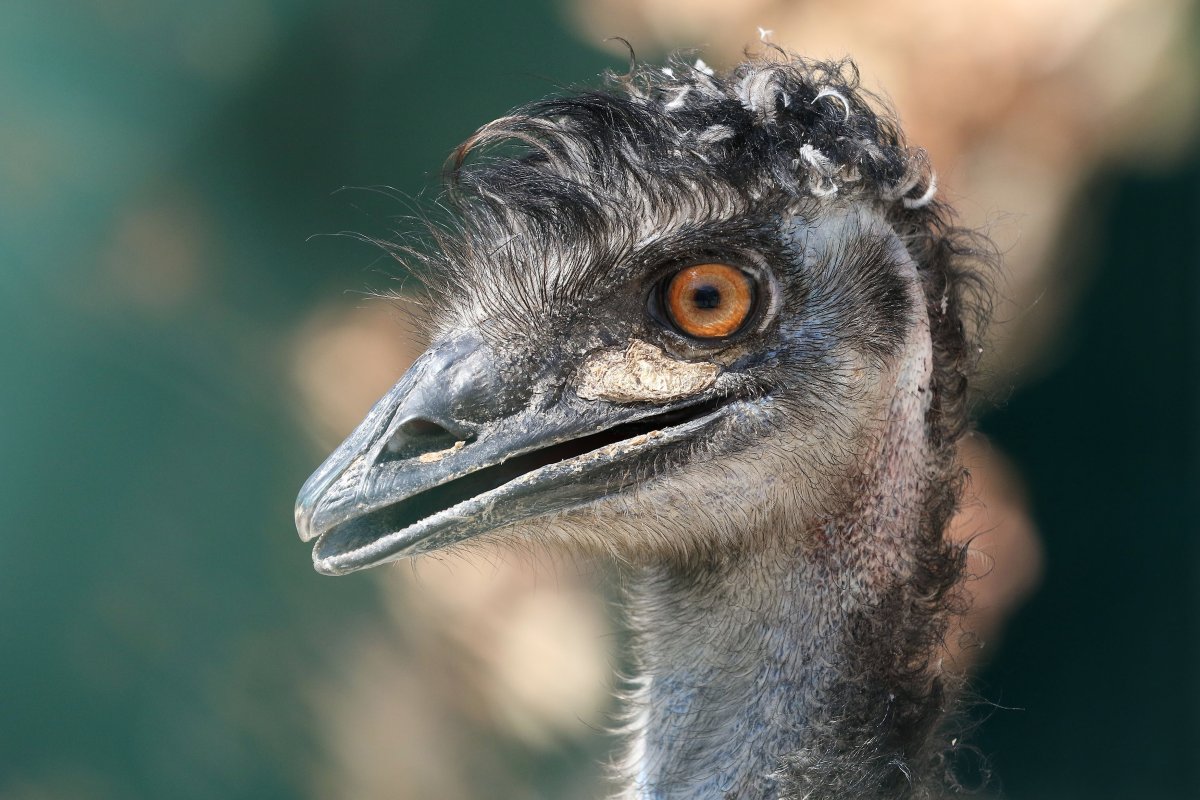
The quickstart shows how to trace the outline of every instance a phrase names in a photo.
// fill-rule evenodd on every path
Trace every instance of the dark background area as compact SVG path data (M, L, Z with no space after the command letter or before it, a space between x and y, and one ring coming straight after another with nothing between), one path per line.
M1034 515L1043 533L1047 568L1040 591L1011 621L1000 651L980 679L981 694L1003 708L989 710L978 737L1008 795L1015 798L1200 797L1200 775L1193 766L1200 751L1200 677L1197 673L1200 632L1196 503L1200 498L1197 423L1200 406L1200 328L1197 323L1200 202L1200 151L1175 173L1154 177L1098 175L1087 193L1096 211L1093 273L1067 331L1058 367L985 415L980 426L1014 458L1031 490Z
M321 300L385 282L377 252L348 238L311 236L348 230L385 234L404 202L339 187L391 185L414 195L434 185L444 155L478 125L519 103L622 65L567 31L553 3L313 2L95 2L64 4L25 0L0 8L0 453L0 613L0 798L281 798L317 796L312 777L325 755L311 706L313 687L335 676L340 634L382 613L373 581L318 578L291 525L294 493L323 455L304 432L289 368L290 339ZM1098 234L1090 280L1066 329L1056 366L984 414L982 427L1013 457L1027 482L1048 558L1042 589L1016 617L979 683L986 721L976 735L1006 795L1018 800L1199 797L1200 699L1196 501L1200 494L1198 287L1200 145L1183 168L1156 176L1101 174L1086 193ZM534 777L534 796L557 797L596 756L588 748L510 756Z

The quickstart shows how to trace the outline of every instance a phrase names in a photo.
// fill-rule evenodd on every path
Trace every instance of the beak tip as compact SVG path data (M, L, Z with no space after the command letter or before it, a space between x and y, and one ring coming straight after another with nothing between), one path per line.
M355 570L350 569L340 568L335 564L336 558L326 557L320 557L314 549L313 558L313 563L314 571L324 576L336 577L344 575Z
M302 500L297 502L294 513L295 526L300 539L304 542L308 542L316 538L318 534L312 527L311 522L312 516L306 504Z

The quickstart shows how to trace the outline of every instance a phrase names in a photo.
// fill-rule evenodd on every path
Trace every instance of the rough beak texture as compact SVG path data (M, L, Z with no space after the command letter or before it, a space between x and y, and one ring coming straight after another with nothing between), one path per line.
M467 333L435 344L375 406L360 425L303 486L296 505L296 523L301 539L314 543L314 564L320 573L339 574L448 545L515 521L573 507L626 488L636 478L628 463L646 453L684 444L704 416L712 419L718 409L707 403L703 390L711 386L718 368L713 365L675 362L677 373L671 373L663 352L639 342L614 352L598 351L578 374L572 367L568 378L532 374L497 363L490 349L476 336Z

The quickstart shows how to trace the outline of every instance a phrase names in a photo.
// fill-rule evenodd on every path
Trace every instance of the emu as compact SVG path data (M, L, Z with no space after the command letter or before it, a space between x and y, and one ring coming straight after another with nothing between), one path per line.
M906 147L897 124L860 85L853 64L810 61L780 52L718 74L699 61L608 76L608 88L539 101L482 127L453 154L447 173L452 221L432 226L433 247L395 250L419 259L434 309L431 346L305 484L297 502L296 523L320 573L337 575L441 549L488 542L515 548L554 547L623 564L638 671L628 695L629 743L620 767L625 797L643 800L806 798L929 798L952 786L946 716L957 692L956 672L940 656L951 620L962 611L962 550L944 536L964 479L954 449L967 424L966 392L986 303L979 277L991 256L980 238L953 225L924 152Z

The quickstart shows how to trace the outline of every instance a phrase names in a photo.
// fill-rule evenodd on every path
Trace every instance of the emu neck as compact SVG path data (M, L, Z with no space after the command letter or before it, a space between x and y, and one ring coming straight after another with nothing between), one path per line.
M884 435L873 472L854 479L842 511L791 530L787 520L764 521L765 531L748 531L745 541L772 541L768 547L692 567L659 567L644 573L631 591L641 677L630 769L633 786L629 797L645 800L808 798L910 798L926 796L925 765L932 762L930 738L946 699L940 661L934 657L943 632L948 597L957 575L957 560L941 536L954 498L949 466L927 457L922 417L908 415Z

